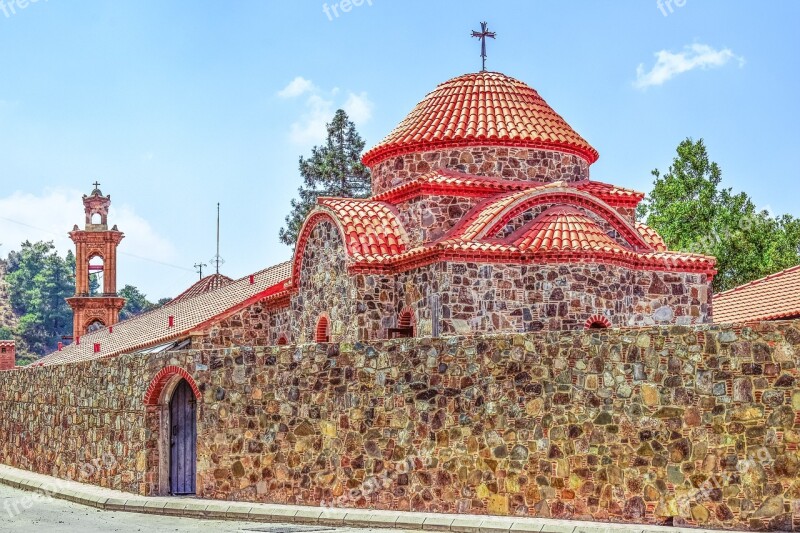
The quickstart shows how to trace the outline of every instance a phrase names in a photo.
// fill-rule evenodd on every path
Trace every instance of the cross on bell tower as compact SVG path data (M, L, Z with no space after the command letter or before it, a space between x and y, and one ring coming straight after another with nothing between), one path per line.
M82 231L76 224L69 235L76 246L75 295L67 300L74 313L73 322L73 336L76 340L82 335L105 326L111 326L118 322L120 312L126 300L117 296L116 287L117 247L125 235L117 229L116 225L109 229L107 220L111 197L103 195L99 188L100 184L95 182L92 194L82 196L85 210L85 226ZM92 273L102 278L102 287L92 292Z

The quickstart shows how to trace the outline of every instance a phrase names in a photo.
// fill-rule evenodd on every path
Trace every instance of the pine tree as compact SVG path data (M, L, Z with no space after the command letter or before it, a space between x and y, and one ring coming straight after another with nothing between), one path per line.
M9 297L12 307L20 318L15 330L27 353L43 354L54 349L61 336L72 332L72 311L64 299L74 294L74 276L73 272L74 256L69 252L64 260L58 255L52 242L40 242L32 243L25 241L18 252L12 251L8 258L9 273L7 279L9 290Z
M299 160L299 171L305 183L298 190L299 198L291 201L291 213L285 218L286 226L280 229L279 235L281 242L294 247L305 218L321 196L363 198L369 196L371 191L371 179L369 170L361 162L361 155L365 144L345 111L340 109L336 113L331 122L327 124L327 140L325 145L313 147L311 157L307 159L301 156Z

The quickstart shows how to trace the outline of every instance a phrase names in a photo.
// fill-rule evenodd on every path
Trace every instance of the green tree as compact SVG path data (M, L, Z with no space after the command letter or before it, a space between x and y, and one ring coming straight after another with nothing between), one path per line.
M9 328L4 326L0 326L0 340L14 340L13 331Z
M788 215L773 217L765 210L759 210L745 192L734 193L730 188L721 188L722 173L718 165L710 160L703 140L686 139L677 147L677 155L666 173L653 169L654 187L649 196L640 204L638 214L663 237L669 249L716 256L718 273L713 282L714 291L723 291L762 277L800 263L800 221Z
M305 183L298 189L299 198L291 200L291 213L285 218L286 226L280 229L279 236L283 243L292 246L296 243L302 224L320 196L363 198L369 196L371 189L371 179L369 170L361 162L361 155L365 145L345 111L340 109L335 114L332 121L327 124L327 140L325 145L312 148L311 157L307 159L301 156L299 160L299 171Z
M146 295L134 286L127 284L118 292L119 296L125 298L126 302L120 313L120 319L123 320L139 315L158 306L147 300Z
M58 255L52 242L40 242L32 243L28 241L21 244L21 250L9 253L7 282L10 304L20 318L15 331L30 353L43 354L55 348L60 337L72 332L72 312L64 299L74 294L74 277L69 255L63 259Z

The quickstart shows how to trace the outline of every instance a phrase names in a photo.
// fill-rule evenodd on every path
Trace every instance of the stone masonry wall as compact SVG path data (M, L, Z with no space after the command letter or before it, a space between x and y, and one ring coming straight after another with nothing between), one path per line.
M317 317L326 312L331 320L333 339L339 343L388 339L388 329L397 325L397 316L408 308L414 313L418 336L557 330L582 330L590 317L602 313L614 327L631 327L664 324L692 325L708 322L710 318L711 296L707 275L638 271L618 266L593 264L543 265L488 264L445 262L418 267L396 275L364 274L346 275L340 240L336 242L334 227L320 229L329 245L315 251L315 261L326 266L301 277L300 291L292 299L291 307L268 310L262 302L255 303L216 324L195 338L191 348L209 349L242 346L268 346L277 344L280 336L285 334L289 343L313 341ZM302 336L298 339L291 337L297 332Z
M442 334L467 334L475 332L559 330L582 329L586 320L593 315L602 314L616 327L641 326L672 323L683 325L703 323L709 321L711 290L707 276L699 274L653 272L633 270L620 266L592 264L546 265L502 265L467 263L447 263L440 279Z
M658 523L714 528L800 530L800 321L763 323L752 327L675 326L634 329L519 334L217 350L138 356L0 373L0 461L65 478L93 457L113 454L112 466L89 477L91 483L151 494L157 474L154 442L159 430L141 401L148 383L164 365L180 365L197 383L202 396L198 404L198 496L221 499L366 508L554 517L615 522Z
M467 147L460 149L447 149L407 154L388 159L372 167L372 194L376 195L410 180L416 176L438 168L445 168L480 176L494 176L509 180L526 181L545 183L561 180L568 181L577 181L589 178L589 164L579 156L555 151L502 147Z
M317 322L324 312L329 318L330 338L332 342L356 338L355 324L353 317L355 310L355 290L352 278L347 270L344 243L338 230L330 221L323 221L316 224L304 248L298 293L292 296L291 309L295 323L296 343L314 342Z

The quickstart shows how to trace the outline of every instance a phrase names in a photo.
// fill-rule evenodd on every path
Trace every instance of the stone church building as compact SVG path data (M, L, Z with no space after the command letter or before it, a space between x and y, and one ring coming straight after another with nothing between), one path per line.
M659 235L634 217L643 193L590 179L590 167L599 154L527 84L497 72L478 72L447 80L424 98L390 134L362 157L372 173L372 197L365 199L321 198L303 224L292 260L234 282L230 279L202 281L168 306L111 327L90 332L87 325L113 326L121 303L114 288L115 250L123 235L115 227L109 231L106 219L109 200L97 189L85 199L87 227L70 233L78 248L78 292L69 302L76 310L91 309L91 316L76 321L75 342L43 360L44 364L108 356L177 341L205 348L232 346L365 341L407 336L438 336L484 332L521 332L669 324L688 325L710 322L714 258L668 251ZM103 254L99 247L106 246L106 286L102 296L87 296L88 258Z
M115 286L116 250L124 234L107 218L110 201L97 187L85 198L86 226L70 232L77 249L74 340L31 366L0 373L0 463L71 480L91 459L112 456L114 464L91 472L85 482L144 495L181 494L232 501L463 514L525 516L733 529L800 531L800 390L800 323L798 291L798 266L718 295L712 312L713 257L668 251L658 234L634 218L642 193L590 179L589 170L599 154L527 85L500 73L482 72L457 77L438 86L382 141L362 157L373 173L370 199L321 198L303 224L292 259L236 280L219 275L205 277L163 307L118 322L121 301ZM103 287L89 283L92 272L103 272ZM753 461L754 450L769 450L769 458Z

